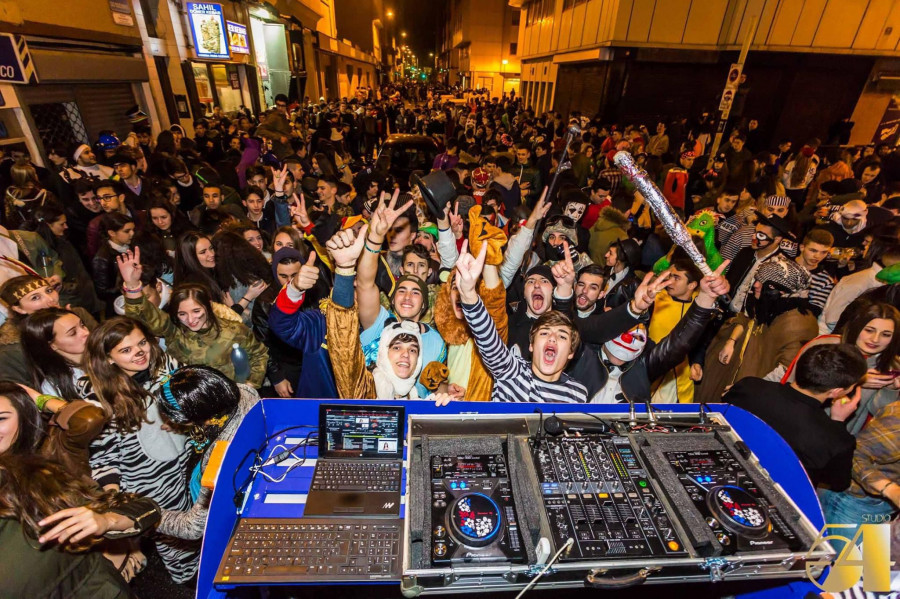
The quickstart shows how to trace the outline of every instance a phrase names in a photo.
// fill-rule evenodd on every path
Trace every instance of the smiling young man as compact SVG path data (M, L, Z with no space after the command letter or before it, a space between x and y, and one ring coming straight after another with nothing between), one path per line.
M837 280L824 268L823 261L827 258L834 243L834 238L829 232L821 228L815 228L810 231L803 240L799 247L799 252L795 262L811 274L811 278L807 296L808 302L816 316L822 311L829 295Z

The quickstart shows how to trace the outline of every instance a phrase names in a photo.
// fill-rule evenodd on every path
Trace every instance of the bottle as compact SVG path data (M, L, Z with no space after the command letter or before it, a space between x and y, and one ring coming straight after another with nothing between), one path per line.
M234 380L239 383L245 383L249 377L250 373L250 367L248 357L245 351L240 346L238 343L233 343L230 357L234 370Z
M48 255L44 249L39 250L39 257L38 261L40 270L43 277L48 278L52 275L52 258Z

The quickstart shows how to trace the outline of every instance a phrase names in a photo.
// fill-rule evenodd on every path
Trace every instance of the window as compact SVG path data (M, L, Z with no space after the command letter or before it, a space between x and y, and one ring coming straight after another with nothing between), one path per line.
M515 26L519 26L520 24L520 18L521 12L518 10L514 10L512 16L512 25Z
M517 55L517 42L512 42L514 43L510 43L509 50L509 55L513 56Z
M44 147L68 147L80 143L89 143L89 139L76 102L58 102L60 103L32 104L29 107L33 118L35 122L38 134Z

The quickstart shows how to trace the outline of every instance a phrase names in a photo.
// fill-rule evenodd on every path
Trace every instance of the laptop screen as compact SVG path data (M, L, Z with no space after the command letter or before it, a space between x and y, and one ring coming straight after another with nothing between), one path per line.
M319 456L325 458L365 458L402 459L405 407L332 405L320 404L319 440Z

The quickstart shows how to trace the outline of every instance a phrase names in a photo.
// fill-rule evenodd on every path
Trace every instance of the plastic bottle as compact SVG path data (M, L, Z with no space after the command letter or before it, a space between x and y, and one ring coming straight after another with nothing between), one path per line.
M247 353L242 349L238 343L233 343L230 357L234 370L234 380L239 383L245 383L250 375L250 367Z

